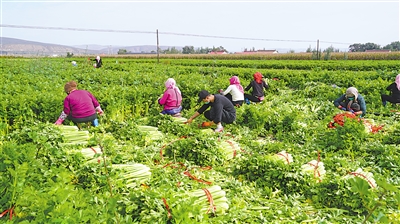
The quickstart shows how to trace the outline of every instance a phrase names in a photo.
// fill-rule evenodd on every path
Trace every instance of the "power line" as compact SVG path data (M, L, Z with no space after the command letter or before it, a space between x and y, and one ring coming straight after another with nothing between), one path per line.
M121 30L116 30L98 29L92 29L78 28L74 28L56 27L50 27L32 26L14 25L0 24L0 27L19 28L38 29L58 30L62 30L79 31L101 32L109 32L128 33L140 33L155 34L155 32L147 31L139 31Z
M100 32L129 33L157 34L155 31L144 31L122 30L99 29L76 28L56 27L29 26L1 24L0 23L0 27L16 28L37 29L59 30L78 31ZM294 40L276 39L254 38L241 37L221 36L210 35L192 34L179 33L167 32L157 32L160 34L180 36L186 36L199 37L210 38L229 39L244 40L265 41L288 42L302 42L315 43L315 40ZM324 41L320 41L320 43L327 43L336 44L351 45L351 43L332 42Z

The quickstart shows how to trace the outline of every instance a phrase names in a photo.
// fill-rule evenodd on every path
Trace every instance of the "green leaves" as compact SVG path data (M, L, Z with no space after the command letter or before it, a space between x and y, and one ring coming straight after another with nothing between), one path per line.
M387 108L380 108L380 95L398 72L396 61L308 61L193 59L162 59L159 65L155 59L141 59L119 58L116 64L113 59L105 59L104 69L94 71L90 64L84 68L86 58L76 59L82 66L74 67L62 58L35 59L3 58L0 64L3 70L0 79L5 87L0 90L0 164L0 209L16 204L13 222L68 223L294 223L308 222L317 223L370 222L395 223L399 218L400 195L398 190L400 165L398 117ZM247 85L256 71L263 73L270 86L262 103L247 105L237 108L237 120L232 124L224 124L224 133L215 133L210 129L200 130L196 124L205 120L201 115L191 126L183 124L166 115L158 115L162 109L156 101L165 88L164 83L168 77L174 77L183 94L183 116L187 118L198 109L197 94L203 88L213 92L228 85L228 79L234 75L239 76L243 86ZM106 115L100 118L100 127L88 129L92 138L88 142L99 154L86 145L61 145L64 139L57 127L52 124L60 114L65 95L62 86L68 80L78 80L79 88L89 90L97 97ZM331 102L350 85L356 86L367 101L367 117L385 125L384 130L375 134L368 133L361 122L347 120L344 126L328 129L327 125L338 111ZM224 189L229 207L224 214L210 215L201 210L202 206L194 204L195 200L177 195L215 185ZM112 169L112 164L138 164L148 167L133 174L144 178L137 183L132 175L125 178L136 183L127 188L123 170ZM349 179L344 177L359 167L373 172L378 186L372 189L366 181L358 177ZM317 160L323 162L326 173L321 181L316 181L312 166L309 175L303 172L301 165ZM277 152L289 152L293 159L288 163L276 156ZM388 117L374 115L371 111L386 112Z
M170 159L180 162L190 161L197 165L202 166L219 166L223 164L226 160L224 152L218 147L216 141L219 141L214 137L207 136L200 136L185 138L175 141L171 144L167 145L164 149L165 154L164 155Z

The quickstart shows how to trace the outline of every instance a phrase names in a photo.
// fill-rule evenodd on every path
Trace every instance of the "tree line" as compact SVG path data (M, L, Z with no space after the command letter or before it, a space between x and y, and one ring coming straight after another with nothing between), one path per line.
M184 46L181 50L175 47L168 48L164 50L159 51L160 54L207 54L211 52L219 52L223 51L227 53L229 52L222 46L216 47L213 46L212 48L206 47L194 48L194 46ZM378 44L368 42L363 44L359 43L355 43L349 46L349 52L364 52L368 50L381 50L400 51L400 41L396 41L382 47ZM323 50L321 49L317 50L320 52L332 53L333 52L340 52L340 50L331 46ZM129 52L125 49L119 49L118 54L132 54L132 52ZM313 50L310 45L305 52L313 53L317 51L315 48ZM158 52L152 51L150 52L141 52L144 53L152 53L154 54ZM253 52L255 49L253 46ZM294 53L292 50L290 53Z
M400 41L396 41L382 47L380 45L373 43L366 43L364 44L356 43L349 46L349 52L364 52L367 50L387 50L396 51L400 51Z
M207 47L203 48L204 47L196 48L195 50L194 46L184 46L181 51L175 47L168 48L164 50L160 50L159 54L207 54L211 52L222 52L220 51L228 52L223 46L215 47L214 46L211 48ZM131 52L129 52L125 49L119 49L118 54L131 54ZM156 51L152 51L150 52L141 52L144 53L153 53L153 54L157 53Z

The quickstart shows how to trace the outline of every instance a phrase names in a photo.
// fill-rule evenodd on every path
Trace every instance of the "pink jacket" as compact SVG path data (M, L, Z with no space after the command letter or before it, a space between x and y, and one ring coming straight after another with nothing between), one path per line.
M99 106L99 104L96 98L89 92L85 90L77 90L73 91L65 98L64 103L64 110L63 110L65 114L70 115L74 118L82 118L90 116L96 113L95 108Z
M168 88L164 93L162 97L158 101L160 105L164 105L164 110L167 110L177 108L181 105L182 97L180 91L176 88Z

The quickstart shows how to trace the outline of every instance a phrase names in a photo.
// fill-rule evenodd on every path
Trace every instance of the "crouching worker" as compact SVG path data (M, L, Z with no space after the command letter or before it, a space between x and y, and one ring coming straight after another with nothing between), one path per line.
M253 79L247 87L246 87L244 91L248 91L248 90L252 89L251 95L249 94L244 94L245 100L247 104L251 103L249 101L257 103L262 102L264 99L265 94L264 92L264 88L266 91L269 87L267 83L263 80L263 76L260 72L256 72L253 76L254 80Z
M95 60L94 58L95 63L93 64L94 68L100 68L102 65L102 58L101 60L100 56L97 56Z
M236 111L234 106L230 100L224 96L219 94L215 95L211 94L206 90L202 90L198 95L199 96L198 103L204 102L204 105L190 117L187 121L187 123L190 123L197 117L204 112L204 116L211 122L203 122L201 127L209 127L215 124L217 127L214 132L222 132L223 130L222 122L228 124L233 123L236 119ZM210 106L210 110L206 110L209 108Z
M181 115L182 105L181 107L182 97L181 92L177 86L176 87L176 82L173 78L169 78L165 83L166 90L164 91L163 95L158 101L159 104L164 106L163 111L161 111L161 114L166 114L171 115L175 117L180 117Z
M392 83L385 89L391 92L391 94L389 95L383 94L381 95L382 105L385 107L388 101L393 104L395 104L400 103L400 74L398 74L395 79L395 82Z
M63 121L67 118L73 121L77 126L80 123L84 123L91 122L93 126L98 126L98 122L96 110L100 116L104 114L97 100L89 91L83 90L78 90L76 81L70 81L65 84L64 89L67 96L64 100L64 108L55 124L57 125L61 125Z
M334 106L344 111L347 111L356 115L360 115L360 118L364 116L366 112L366 104L364 98L359 94L357 89L355 87L351 87L346 90L346 93L342 95L334 101Z
M229 86L225 91L221 90L220 91L221 94L226 96L236 107L240 107L243 103L244 99L244 90L240 83L238 76L232 76L229 80L230 84Z

